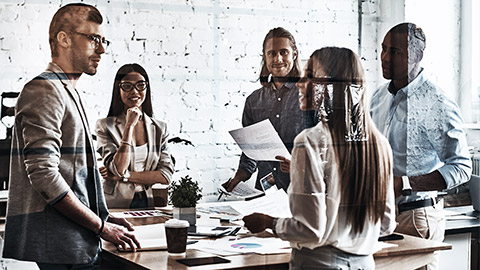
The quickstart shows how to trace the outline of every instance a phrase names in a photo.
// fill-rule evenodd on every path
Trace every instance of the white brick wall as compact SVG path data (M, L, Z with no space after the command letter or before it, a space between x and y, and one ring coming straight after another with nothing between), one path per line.
M223 181L232 176L238 165L239 149L230 137L227 131L242 126L240 120L246 96L259 87L257 80L261 58L261 44L266 33L273 27L282 26L294 33L300 50L300 59L307 59L314 49L327 45L346 46L357 52L358 46L358 0L331 1L327 0L275 0L267 1L245 0L215 0L123 1L117 0L103 1L88 0L82 1L96 5L105 17L104 30L105 36L113 42L108 54L102 58L97 75L91 77L84 74L77 85L83 94L92 128L96 119L105 116L108 110L115 72L122 64L137 62L145 67L151 79L155 116L168 123L171 136L191 140L195 147L184 145L172 145L171 150L177 160L175 179L188 174L200 182L206 195L216 192L211 180ZM50 59L50 51L48 43L48 24L58 7L72 1L25 1L1 0L0 5L0 91L20 91L25 83L43 70ZM362 52L370 85L376 85L378 76L377 62L377 12L364 12L363 21L368 24L365 28ZM368 1L369 7L376 7L375 1ZM0 137L4 136L0 126Z

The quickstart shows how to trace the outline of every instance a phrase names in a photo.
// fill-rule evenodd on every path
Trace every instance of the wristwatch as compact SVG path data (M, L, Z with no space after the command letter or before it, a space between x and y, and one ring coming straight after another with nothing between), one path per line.
M409 180L408 176L404 176L406 175L402 176L402 184L403 182L402 195L405 196L412 195L412 188L409 182Z
M273 232L276 237L277 235L276 231L276 227L278 220L278 218L273 218L272 223L272 232Z
M124 182L128 182L130 177L131 177L129 170L127 169L123 175L122 180Z

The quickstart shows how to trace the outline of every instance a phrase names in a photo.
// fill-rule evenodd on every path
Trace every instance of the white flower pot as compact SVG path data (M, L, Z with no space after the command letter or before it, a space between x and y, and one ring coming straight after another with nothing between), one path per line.
M185 220L189 222L190 226L194 226L196 223L196 207L185 207L183 208L173 207L173 218L181 220Z

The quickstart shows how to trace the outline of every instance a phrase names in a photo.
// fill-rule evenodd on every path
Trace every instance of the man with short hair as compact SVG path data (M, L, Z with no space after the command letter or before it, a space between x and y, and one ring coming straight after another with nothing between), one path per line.
M3 257L36 262L40 269L99 269L100 238L122 247L130 246L133 250L140 245L134 235L130 232L134 227L124 219L109 217L96 162L92 138L80 96L75 88L77 81L83 73L94 75L107 43L100 28L103 17L95 7L81 3L66 5L58 10L52 19L49 32L52 60L44 72L26 84L17 100L10 168L10 184Z
M463 121L457 104L444 94L442 90L428 79L420 65L426 45L426 38L421 28L412 23L402 23L390 29L383 40L381 57L383 76L391 81L375 91L371 100L371 115L378 128L388 139L392 148L394 165L394 185L398 212L397 219L398 225L396 231L407 234L440 241L444 240L445 222L443 211L443 200L437 200L437 192L455 187L469 180L472 166L467 147L466 136L462 129ZM437 260L425 267L429 269L437 269Z

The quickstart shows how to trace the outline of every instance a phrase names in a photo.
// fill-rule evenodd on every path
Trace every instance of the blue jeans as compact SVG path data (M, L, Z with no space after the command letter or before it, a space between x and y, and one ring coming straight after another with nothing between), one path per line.
M99 251L92 261L86 264L61 264L45 263L41 263L37 262L37 266L38 266L40 270L99 270L101 264L100 251Z
M350 269L354 270L363 269L375 269L375 263L372 255L358 255L347 253L330 246L322 246L324 247L319 247L312 250L310 249L304 248L300 250L293 248L289 265L291 270L299 270L320 269L325 270L336 269L343 270Z

